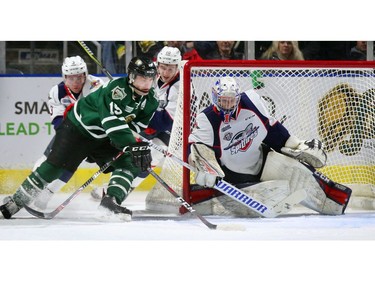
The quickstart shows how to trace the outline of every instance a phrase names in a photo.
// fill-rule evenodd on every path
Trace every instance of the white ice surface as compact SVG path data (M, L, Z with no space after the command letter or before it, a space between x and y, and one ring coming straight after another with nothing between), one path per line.
M252 280L256 277L266 280L274 280L286 275L285 280L354 280L361 276L366 277L372 275L373 261L375 246L375 212L369 211L348 210L344 216L322 216L303 207L298 207L289 214L282 217L271 219L258 218L254 219L211 216L204 216L209 222L223 226L243 227L244 231L235 231L211 230L197 218L189 213L183 216L148 214L144 214L146 192L133 192L126 201L124 205L135 212L132 222L105 221L97 208L99 202L92 200L88 193L82 193L76 198L52 220L36 219L23 209L10 220L0 220L0 266L7 270L0 270L0 281L7 273L11 275L16 271L20 281L23 274L29 276L27 268L32 271L42 267L42 271L35 280L134 280L148 280L152 279L165 280ZM63 193L56 195L50 203L50 211L66 199L70 194ZM78 274L65 276L70 270L78 270L83 277L78 278ZM300 274L294 274L302 270L305 277L300 279ZM195 269L195 273L187 270L186 266ZM316 268L324 269L324 277ZM50 279L52 273L54 278Z

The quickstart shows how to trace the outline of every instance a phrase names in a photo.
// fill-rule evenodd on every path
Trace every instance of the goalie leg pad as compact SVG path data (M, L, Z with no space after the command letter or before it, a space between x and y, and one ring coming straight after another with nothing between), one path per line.
M334 202L343 206L342 212L343 214L349 202L350 196L351 198L352 191L350 188L338 183L332 181L324 175L318 171L314 171L314 176L328 198Z
M304 189L307 194L307 198L301 202L301 205L316 211L322 214L333 215L341 215L345 210L347 203L342 204L342 201L334 201L327 197L324 189L320 186L319 181L315 178L314 173L302 164L299 161L276 152L272 151L268 154L261 178L262 181L266 181L279 179L287 180L289 181L291 192L293 192L299 189Z

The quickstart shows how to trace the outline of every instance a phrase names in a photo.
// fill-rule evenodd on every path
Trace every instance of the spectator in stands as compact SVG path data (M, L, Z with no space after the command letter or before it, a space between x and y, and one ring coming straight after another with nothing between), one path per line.
M261 59L270 60L304 60L303 54L299 48L298 43L297 41L273 41L271 46L265 51L261 57Z
M254 47L255 59L257 60L261 59L262 54L272 45L272 41L255 41L254 43Z
M234 47L236 42L237 41L216 41L216 44L213 50L207 54L204 58L206 59L217 60L239 60L243 59L243 54L236 52Z
M351 60L366 60L367 58L367 41L356 41L356 45L355 46L351 48L350 52L349 57Z
M102 60L104 65L108 71L112 74L116 74L118 73L117 68L118 62L117 49L115 41L100 41L100 43L102 47Z
M102 60L103 64L106 68L111 74L115 74L126 73L125 63L124 58L126 51L124 41L100 41L100 43L102 47Z
M136 41L136 52L138 56L146 57L154 61L156 61L157 57L157 55L161 49L165 46L164 41Z
M166 41L168 47L174 47L179 49L181 53L183 61L184 60L202 60L202 58L194 47L194 42L192 41Z
M186 44L188 48L194 48L202 59L206 59L207 54L213 51L216 47L216 41L189 41L191 42L187 42Z

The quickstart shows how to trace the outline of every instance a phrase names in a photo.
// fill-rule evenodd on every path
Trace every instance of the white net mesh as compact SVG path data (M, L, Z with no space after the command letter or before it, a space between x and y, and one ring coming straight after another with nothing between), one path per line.
M227 76L235 77L243 92L253 87L262 96L268 106L271 113L288 128L291 134L295 135L302 139L319 138L323 143L328 156L327 166L320 170L326 175L333 180L351 187L353 191L352 202L357 204L353 207L370 208L375 208L371 198L375 198L375 140L375 83L373 66L369 67L349 67L345 66L335 67L321 67L306 63L306 65L276 67L262 66L262 62L254 62L242 63L241 66L231 65L231 62L223 62L223 66L208 66L207 60L204 66L192 66L190 70L190 81L182 81L181 85L187 84L190 89L190 93L182 88L170 141L169 152L182 159L188 133L183 133L184 126L189 126L190 130L194 126L196 114L211 103L211 88L218 77ZM161 177L179 194L184 194L185 200L189 201L189 182L183 182L183 168L171 159L167 157L162 168ZM174 211L178 212L180 205L164 188L157 184L150 192L146 200L146 208L161 211ZM185 107L190 107L189 120L185 125L183 116ZM184 104L184 95L189 95Z

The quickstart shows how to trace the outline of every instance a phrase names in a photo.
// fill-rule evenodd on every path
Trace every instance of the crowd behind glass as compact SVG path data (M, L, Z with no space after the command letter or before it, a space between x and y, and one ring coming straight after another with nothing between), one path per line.
M109 72L113 74L121 74L126 73L126 55L135 56L144 56L156 60L157 53L165 46L179 47L184 60L199 59L205 60L209 59L230 60L247 59L249 45L244 41L131 41L131 50L126 50L126 41L96 41L101 47L101 60ZM63 41L37 41L33 42L23 41L6 41L6 74L58 74L64 55L80 55L88 62L89 72L94 73L100 73L77 43L69 40L64 46ZM367 41L254 41L252 45L253 58L258 60L367 60ZM95 45L91 47L96 50Z

